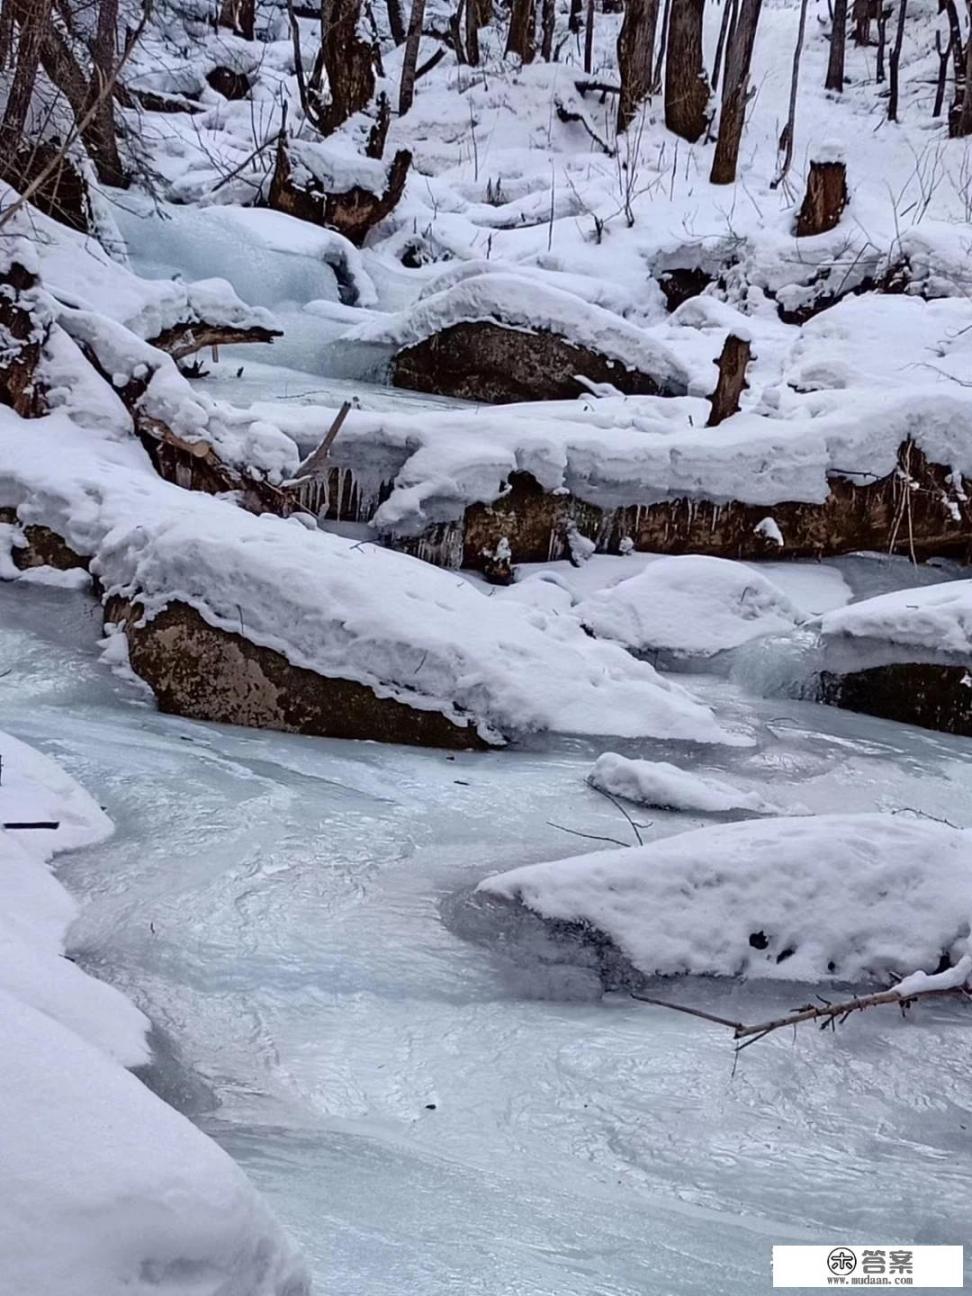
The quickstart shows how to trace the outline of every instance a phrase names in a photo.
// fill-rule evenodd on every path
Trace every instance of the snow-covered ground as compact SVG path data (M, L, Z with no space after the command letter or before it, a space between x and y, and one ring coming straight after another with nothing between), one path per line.
M892 1009L855 1020L836 1033L767 1038L732 1067L731 1043L719 1027L621 999L563 999L565 987L528 963L513 965L454 931L464 894L501 870L591 849L564 828L630 840L623 816L583 782L600 748L578 740L521 751L456 756L205 726L159 715L97 663L98 616L78 593L0 585L0 678L6 727L54 755L98 794L117 826L111 841L62 859L59 878L86 901L71 948L137 1001L157 1025L164 1043L151 1081L234 1154L309 1257L318 1290L334 1296L514 1292L540 1296L644 1296L644 1292L745 1296L768 1288L770 1244L870 1239L952 1243L966 1239L965 1185L972 1166L967 1058L972 1020L958 1004L926 1005L905 1022ZM692 679L693 689L759 738L756 747L686 756L661 743L626 743L627 756L669 759L805 812L914 810L972 826L971 743L803 703L751 701L722 679ZM801 1001L802 988L700 983L666 991L727 1016L762 1020ZM701 819L651 810L649 840L700 825Z

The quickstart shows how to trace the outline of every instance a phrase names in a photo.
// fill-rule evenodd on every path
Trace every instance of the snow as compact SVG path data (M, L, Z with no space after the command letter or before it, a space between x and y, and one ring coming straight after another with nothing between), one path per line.
M148 1063L147 1019L119 990L88 975L64 954L68 930L80 910L46 866L53 853L101 844L112 834L112 822L87 792L53 760L4 731L0 743L0 1137L4 1150L5 1207L0 1209L0 1249L4 1257L4 1290L53 1296L115 1296L191 1280L193 1292L213 1296L228 1289L251 1296L295 1296L307 1290L293 1250L240 1171L218 1149L124 1069ZM54 822L54 829L14 828L13 823Z
M882 982L896 969L936 970L944 952L956 962L965 954L972 906L972 840L968 832L925 820L886 815L816 815L716 825L638 847L607 851L515 869L481 882L478 893L517 902L547 919L586 924L609 937L634 968L645 976L686 974L824 982Z
M281 653L294 665L363 684L420 709L441 711L460 725L472 723L488 741L537 730L634 736L646 734L691 742L746 743L748 739L723 727L706 706L616 645L593 642L573 618L549 617L501 600L486 601L469 584L416 559L268 515L256 517L223 500L178 488L157 478L140 447L81 430L61 413L24 423L8 411L0 438L0 505L16 505L21 522L48 525L78 553L86 555L106 594L137 598L149 620L175 599L196 608L207 622Z
M821 618L819 624L822 635L829 640L869 639L913 650L919 654L940 653L966 657L972 648L972 580L958 580L914 589L898 590L830 611Z
M647 565L639 574L590 596L578 604L574 614L597 636L617 641L637 653L664 651L683 656L711 656L764 635L789 632L805 617L769 579L745 564L703 555L685 555L662 558Z
M774 807L760 795L742 790L714 776L700 775L667 762L631 759L612 752L606 752L598 757L587 779L592 787L646 806L676 810L718 813L743 810L761 814L774 813Z

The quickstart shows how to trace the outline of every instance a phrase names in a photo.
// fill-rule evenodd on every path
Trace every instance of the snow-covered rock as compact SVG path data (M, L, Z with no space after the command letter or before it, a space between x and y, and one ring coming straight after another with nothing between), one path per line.
M538 625L536 613L507 600L485 599L474 587L413 558L268 515L253 516L227 501L165 483L154 472L139 445L100 438L59 414L25 423L8 412L0 429L0 506L17 506L21 522L48 525L78 553L87 555L107 595L138 601L149 621L173 602L191 606L210 626L281 654L290 664L326 677L354 681L419 711L438 711L460 727L472 725L486 741L533 730L630 736L647 735L698 742L746 742L722 727L709 709L618 646L591 640L573 617L551 616Z
M635 652L665 651L680 656L708 657L767 634L789 632L804 618L782 591L749 565L703 555L665 557L649 564L640 573L582 601L574 610L582 623L600 637L615 640Z
M587 780L595 788L646 806L707 813L746 811L764 814L773 813L775 808L758 794L740 789L711 775L702 776L667 762L632 759L607 751L596 760Z
M936 822L895 815L864 814L760 819L708 827L634 848L612 850L519 868L483 881L478 894L520 904L544 919L581 926L609 938L601 973L609 984L626 984L642 976L688 974L840 982L885 981L905 969L937 972L944 955L954 964L966 954L972 907L972 835Z
M966 656L972 651L972 580L961 580L892 592L829 611L820 620L820 632L828 639L867 639L912 650L921 655L941 653Z

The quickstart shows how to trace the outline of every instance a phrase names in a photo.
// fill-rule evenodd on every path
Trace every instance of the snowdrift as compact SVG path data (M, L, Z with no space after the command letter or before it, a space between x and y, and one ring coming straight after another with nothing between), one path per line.
M590 785L604 792L633 801L644 806L707 813L746 811L754 813L773 813L774 807L756 793L745 791L711 775L700 775L667 762L630 759L613 752L605 752L597 759L587 779Z
M98 843L113 831L110 821L88 794L54 762L8 734L0 733L3 778L0 784L0 822L58 822L57 830L0 829L0 1137L4 1150L4 1203L0 1210L0 1242L5 1290L49 1296L118 1296L138 1290L184 1290L188 1282L199 1296L217 1296L230 1290L243 1296L298 1296L309 1291L303 1265L249 1183L228 1156L124 1069L148 1062L147 1019L116 989L86 975L63 955L65 934L77 911L73 901L45 866L54 852Z
M596 593L576 606L575 614L596 636L614 640L639 653L662 651L681 656L708 657L766 634L790 632L804 618L782 591L767 578L744 564L702 555L666 557L650 563L637 575Z
M704 828L635 848L607 851L520 868L482 881L476 894L524 907L599 950L602 980L608 988L629 985L644 977L692 974L817 982L889 982L906 970L936 972L944 961L954 965L966 953L972 907L972 839L968 832L925 820L873 814L762 819Z

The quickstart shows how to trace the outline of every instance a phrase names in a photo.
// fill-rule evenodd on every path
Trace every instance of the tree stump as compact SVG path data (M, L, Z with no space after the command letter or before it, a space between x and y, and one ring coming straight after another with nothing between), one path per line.
M835 228L848 202L848 193L846 183L846 164L840 160L811 161L805 197L797 218L796 237L804 237L821 234Z
M707 426L715 426L739 411L741 392L748 387L745 375L751 356L751 347L749 342L731 334L726 338L720 358L715 362L719 370L717 385L710 398L711 406Z

